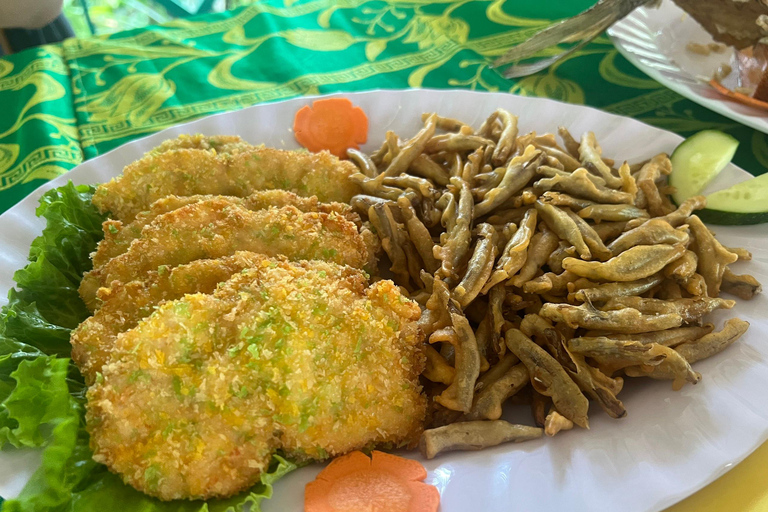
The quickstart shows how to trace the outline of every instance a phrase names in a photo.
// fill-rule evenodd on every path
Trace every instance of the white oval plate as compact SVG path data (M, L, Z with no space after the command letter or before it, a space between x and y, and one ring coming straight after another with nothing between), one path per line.
M695 20L669 0L665 0L659 8L640 7L607 30L608 34L618 51L633 64L654 79L685 97L707 108L757 130L768 133L768 112L729 100L699 78L704 77L709 80L719 65L730 62L734 49L728 48L724 53L705 56L689 53L685 48L688 42L706 44L715 41Z
M575 430L525 444L501 446L479 452L452 453L424 463L429 471L427 482L436 485L442 494L442 512L482 511L487 512L572 510L576 511L617 510L624 512L658 511L701 488L747 456L768 437L768 320L768 299L763 295L752 301L740 301L735 310L716 316L718 322L735 314L753 323L747 335L727 351L695 366L705 376L700 384L673 393L669 382L630 383L620 395L630 413L623 420L612 420L596 407L591 408L591 430ZM607 156L636 161L673 148L683 139L675 134L590 108L545 99L457 90L406 90L341 94L363 108L370 118L369 151L379 145L388 129L408 137L419 129L421 112L434 111L479 126L485 117L500 106L520 116L520 131L551 132L563 124L577 136L588 129L594 131ZM25 265L30 241L39 234L44 224L33 213L42 192L71 180L78 184L103 182L121 173L123 167L164 140L183 133L238 134L250 142L296 149L290 127L296 110L314 99L304 97L213 116L181 125L130 143L94 159L41 187L0 217L0 291L3 297L12 285L12 272ZM755 260L736 269L752 273L764 283L768 283L768 227L764 226L716 228L720 239L727 245L743 246L754 253ZM319 464L294 472L276 484L274 498L263 506L266 512L302 510L304 485L318 473ZM32 457L18 453L0 453L0 495L13 497L33 469ZM726 170L721 186L748 178L747 173L733 166ZM416 451L405 455L419 459Z

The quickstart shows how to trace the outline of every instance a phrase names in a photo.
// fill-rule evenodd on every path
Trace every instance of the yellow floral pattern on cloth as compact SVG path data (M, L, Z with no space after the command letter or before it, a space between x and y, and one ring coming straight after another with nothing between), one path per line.
M707 127L729 131L743 142L736 161L756 174L762 171L768 144L764 136L698 106L643 75L619 55L605 35L545 71L513 81L488 66L492 60L558 18L572 15L590 5L590 0L533 4L516 0L462 0L451 2L424 0L266 0L241 9L96 38L67 40L61 45L43 47L0 59L0 104L7 107L0 111L0 212L8 208L45 180L59 175L81 162L133 139L173 125L210 114L301 95L382 88L455 87L548 97L568 102L588 104L685 134Z
M16 63L5 59L0 59L0 158L0 212L13 205L7 203L4 195L5 191L33 182L34 187L67 171L82 161L83 157L79 142L74 112L71 102L68 70L59 47L31 50L31 60Z

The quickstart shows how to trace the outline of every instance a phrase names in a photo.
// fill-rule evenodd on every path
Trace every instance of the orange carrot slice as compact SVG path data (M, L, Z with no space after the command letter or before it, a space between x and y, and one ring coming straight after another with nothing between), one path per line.
M363 144L367 141L368 125L367 117L361 108L353 106L350 100L343 98L331 98L313 101L312 106L304 106L296 113L294 121L294 135L299 144L313 152L327 150L338 157L345 158L347 148L359 149L359 144Z
M421 482L428 476L425 469L419 462L378 451L374 451L371 458L359 451L355 451L332 461L316 478L305 486L305 512L437 512L439 505L439 493L436 487Z
M713 79L708 83L720 93L732 100L757 108L768 110L768 103L754 98L741 93L736 92L729 89L724 86L719 82Z

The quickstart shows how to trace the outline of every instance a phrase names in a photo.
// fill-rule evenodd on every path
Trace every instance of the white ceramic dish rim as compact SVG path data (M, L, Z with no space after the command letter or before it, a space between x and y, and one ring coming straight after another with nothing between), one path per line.
M0 217L0 239L11 241L13 246L28 248L32 239L38 235L44 223L33 216L40 196L49 189L63 185L71 178L76 184L83 183L77 170L84 166L95 167L121 153L132 154L134 158L163 140L179 133L193 133L201 131L197 126L208 124L213 120L221 121L235 112L218 114L173 127L124 145L85 163L69 173L43 185L2 215ZM636 120L610 114L588 107L569 105L542 98L523 98L501 93L484 93L460 90L376 90L353 93L337 93L321 97L345 96L357 103L367 97L409 96L436 95L457 101L470 101L477 93L492 99L495 105L511 104L522 101L565 110L578 109L591 115L613 120L643 131L650 135L654 132L663 133L670 140L682 141L682 137L647 125ZM768 438L768 425L741 452L729 454L725 463L713 469L705 476L678 488L676 492L666 494L649 501L641 510L659 510L691 494L717 478L746 457ZM8 273L17 270L2 263L6 256L0 253L0 294L0 301L4 301L8 286ZM278 103L301 105L309 103L320 96L289 99ZM7 228L21 219L26 219L25 225L31 229L21 231ZM271 104L260 104L237 112L247 113ZM748 177L748 173L738 169L736 182ZM278 482L275 496L279 495L279 488L283 486ZM438 483L439 476L434 476L431 483ZM375 139L368 144L376 144ZM26 251L21 257L26 258ZM272 508L265 504L267 509Z
M709 98L699 93L687 82L670 78L660 71L644 63L642 57L630 50L624 43L623 38L617 33L622 29L630 32L634 30L628 25L641 15L634 12L611 27L607 31L610 39L618 51L635 66L655 80L686 98L713 111L764 133L768 133L768 123L765 119L765 113L753 107L736 103L724 97ZM708 87L661 52L655 55L669 67L674 69L690 83L696 83L696 87ZM734 107L749 110L756 114L753 116L742 114L736 111ZM653 17L655 9L651 8L639 8L638 10ZM713 96L718 94L712 90Z

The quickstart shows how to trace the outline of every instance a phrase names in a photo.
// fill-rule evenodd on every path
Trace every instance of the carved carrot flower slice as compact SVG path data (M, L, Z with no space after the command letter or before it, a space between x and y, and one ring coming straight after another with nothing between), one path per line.
M435 487L421 482L428 476L425 469L419 462L374 450L370 458L358 450L332 461L317 477L305 487L305 512L437 512L439 504L439 492Z
M314 101L312 106L304 106L296 113L294 121L294 135L297 141L304 147L313 152L327 150L338 157L345 158L347 148L357 149L367 141L368 121L367 117L361 108L353 106L350 100L343 98L330 98Z

